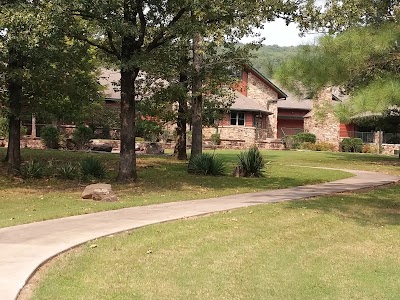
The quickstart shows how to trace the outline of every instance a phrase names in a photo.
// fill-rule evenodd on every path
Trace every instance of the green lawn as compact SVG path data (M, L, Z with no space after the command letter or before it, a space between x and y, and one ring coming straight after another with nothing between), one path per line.
M3 227L66 216L89 213L105 210L167 202L188 200L220 196L239 193L253 192L262 190L283 188L307 184L324 182L349 177L348 173L291 166L291 164L308 165L323 165L345 167L349 167L349 162L342 162L344 156L347 160L355 160L360 168L370 168L369 162L365 160L363 156L324 153L277 151L264 151L266 161L272 161L263 178L235 178L229 175L221 177L209 177L188 175L186 171L186 163L180 162L169 156L155 157L147 156L138 158L139 174L138 182L122 185L112 182L116 175L118 164L118 155L110 154L94 154L106 164L110 178L104 181L111 182L120 199L119 203L102 203L80 199L80 194L87 182L72 181L55 179L27 180L10 180L5 175L5 167L0 170L0 227ZM76 162L90 154L79 152L24 150L22 153L25 160L36 159L56 163L66 161ZM369 157L380 164L381 170L394 173L396 169L395 164L399 161L394 158L376 157ZM236 163L238 151L220 151L216 153L228 164L227 173L231 173ZM0 156L5 155L5 149L0 149Z
M373 191L354 194L350 193L293 202L265 205L197 218L150 226L122 234L93 241L57 258L40 280L33 299L202 299L392 299L399 299L400 283L400 185L394 185Z

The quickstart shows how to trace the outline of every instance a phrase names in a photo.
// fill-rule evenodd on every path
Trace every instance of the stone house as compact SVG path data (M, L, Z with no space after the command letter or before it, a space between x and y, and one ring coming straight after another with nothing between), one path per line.
M374 132L360 134L357 125L341 123L334 115L334 106L341 102L332 88L325 89L314 99L300 99L282 89L255 69L249 66L244 66L241 76L241 82L236 88L234 101L228 113L213 127L203 129L204 141L209 141L212 134L216 133L220 134L222 146L228 148L245 148L256 144L259 148L276 149L284 149L283 137L301 132L309 132L315 134L318 141L332 143L338 149L342 139L348 137L362 137L365 142L376 142L377 136ZM116 71L105 70L99 82L105 87L105 103L111 109L119 109L120 92L118 84L120 73Z
M248 147L256 144L259 148L284 149L282 138L289 135L293 135L299 132L309 132L315 134L318 141L332 143L338 150L341 139L354 136L358 127L354 124L343 124L334 116L334 106L341 102L332 89L328 88L323 91L314 99L302 99L284 91L276 84L251 67L245 66L242 73L242 80L236 91L236 99L229 112L223 119L216 128L208 128L204 130L205 139L209 139L212 134L218 132L221 138L222 145L226 147Z
M241 83L237 88L235 101L226 115L216 128L208 128L204 129L205 139L208 139L212 134L217 132L220 134L222 145L226 147L248 147L252 145L256 145L260 148L277 149L284 149L282 137L304 131L304 116L310 112L312 108L312 100L300 100L296 97L285 92L274 83L255 69L249 66L245 66L242 72L242 79Z

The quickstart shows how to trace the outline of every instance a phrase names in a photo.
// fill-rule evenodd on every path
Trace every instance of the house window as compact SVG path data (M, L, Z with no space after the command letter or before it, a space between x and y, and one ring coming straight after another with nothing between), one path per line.
M233 126L245 126L245 113L243 112L231 112L230 124Z

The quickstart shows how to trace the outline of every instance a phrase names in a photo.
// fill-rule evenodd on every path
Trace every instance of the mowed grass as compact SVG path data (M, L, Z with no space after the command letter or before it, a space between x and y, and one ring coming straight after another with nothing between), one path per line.
M32 299L230 299L399 299L400 283L400 185L392 185L374 191L342 194L299 201L257 206L209 216L166 223L150 226L122 234L93 241L59 257L42 275Z
M320 152L263 151L266 161L270 162L266 170L264 178L235 178L230 175L236 164L238 151L216 151L217 155L227 163L227 175L222 177L213 177L197 176L186 174L186 162L180 162L169 156L139 156L138 161L139 181L123 185L113 182L117 174L119 156L114 154L91 154L79 152L32 150L23 149L22 153L24 161L33 160L56 163L63 162L71 162L76 163L85 157L92 155L99 159L106 165L108 178L101 181L113 183L113 188L121 200L116 203L102 203L80 199L81 192L89 182L62 180L56 178L35 180L12 180L6 177L4 165L0 172L0 227L4 227L62 217L127 207L177 201L181 201L274 189L331 181L352 176L346 173L330 170L321 170L291 166L296 165L322 166L373 170L395 174L399 174L399 160L393 157ZM5 149L0 149L0 157L5 155Z

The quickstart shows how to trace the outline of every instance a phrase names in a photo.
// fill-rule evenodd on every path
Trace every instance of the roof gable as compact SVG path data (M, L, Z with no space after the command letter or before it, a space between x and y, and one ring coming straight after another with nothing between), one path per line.
M247 72L251 72L254 75L266 85L273 90L278 94L278 99L286 98L287 96L287 94L283 91L271 81L254 68L250 66L246 65L244 68Z

